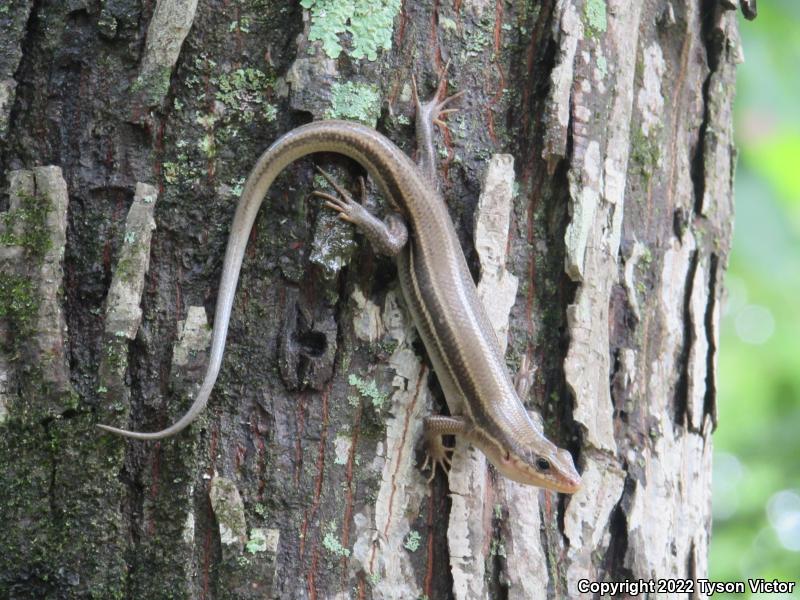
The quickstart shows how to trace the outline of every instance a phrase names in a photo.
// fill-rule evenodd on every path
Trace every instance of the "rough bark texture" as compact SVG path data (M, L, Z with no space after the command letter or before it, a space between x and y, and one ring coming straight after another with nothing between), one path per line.
M710 524L711 432L715 424L715 369L720 295L731 235L733 165L731 118L735 65L740 54L735 15L713 0L648 1L602 0L384 2L306 0L301 4L265 0L9 0L0 7L0 169L5 191L0 236L0 598L337 598L522 599L578 597L577 581L704 577ZM174 421L188 406L204 370L221 260L238 193L257 155L280 134L315 117L353 118L375 126L412 153L411 74L429 92L448 59L450 86L467 92L441 141L441 187L482 292L529 404L551 439L573 451L583 475L583 489L571 498L520 486L497 476L478 452L459 442L449 482L440 476L429 486L419 469L421 417L445 406L399 296L393 268L308 197L315 183L310 159L293 165L276 183L257 223L242 273L222 371L207 411L188 431L160 443L128 442L93 428L99 422L155 431ZM358 171L344 159L321 157L344 180Z

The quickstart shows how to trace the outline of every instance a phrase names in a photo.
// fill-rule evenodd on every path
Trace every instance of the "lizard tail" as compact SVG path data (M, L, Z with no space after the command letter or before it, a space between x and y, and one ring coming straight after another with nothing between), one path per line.
M224 260L214 320L209 364L200 389L190 408L177 422L163 430L154 432L140 432L99 424L99 428L118 435L141 440L158 440L175 435L193 422L206 406L220 369L238 279L248 239L258 212L269 188L279 173L292 162L307 155L319 152L332 152L349 156L365 168L387 198L402 206L402 194L398 193L400 182L384 175L400 172L415 172L414 164L389 140L373 129L356 123L340 121L317 121L294 129L277 140L258 159L245 184L235 214ZM405 161L401 168L397 161Z

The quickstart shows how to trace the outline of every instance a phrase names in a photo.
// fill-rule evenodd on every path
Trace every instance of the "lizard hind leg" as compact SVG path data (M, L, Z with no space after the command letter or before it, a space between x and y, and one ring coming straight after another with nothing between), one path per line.
M383 222L369 212L364 205L366 198L366 188L363 178L360 178L361 202L356 201L338 182L321 168L317 167L318 171L335 190L336 195L316 190L311 194L324 200L324 206L339 213L339 218L347 222L354 224L359 231L366 236L377 252L390 256L396 256L408 242L408 232L405 223L400 215L393 213L389 214Z
M412 94L418 119L434 124L442 128L446 128L446 123L439 118L448 114L459 112L460 108L446 107L464 94L466 90L462 90L444 98L439 99L444 91L447 82L446 75L443 74L431 99L424 103L420 99L415 77L412 74Z
M412 74L412 94L416 112L416 135L418 158L418 166L429 180L436 185L436 161L433 137L433 125L437 126L442 130L446 129L446 123L440 118L459 109L446 107L453 101L463 95L463 90L450 96L439 99L445 91L447 80L446 75L449 61L442 71L437 88L430 100L424 103L420 99L415 78Z

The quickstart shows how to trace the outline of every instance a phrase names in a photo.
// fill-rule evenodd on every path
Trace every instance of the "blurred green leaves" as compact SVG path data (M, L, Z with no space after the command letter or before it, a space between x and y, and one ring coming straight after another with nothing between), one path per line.
M740 23L746 62L739 68L736 113L737 139L740 155L736 181L736 218L734 244L725 283L726 300L721 322L718 388L719 427L715 435L714 522L710 558L710 577L715 580L741 580L751 577L797 581L800 576L800 545L790 541L800 536L800 431L800 108L800 1L776 0L760 3L758 20ZM797 589L791 598L800 598ZM764 330L758 335L759 322Z
M742 147L742 158L748 165L774 189L777 200L796 207L800 206L800 130L796 131L782 131L774 134L763 140L749 142ZM800 70L800 63L796 66Z

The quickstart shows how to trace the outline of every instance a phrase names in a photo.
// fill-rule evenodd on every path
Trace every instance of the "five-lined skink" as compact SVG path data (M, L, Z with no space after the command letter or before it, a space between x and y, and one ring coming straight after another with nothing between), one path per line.
M288 132L262 154L246 181L234 218L223 267L214 322L209 365L196 399L186 414L173 425L159 432L133 432L99 424L106 431L142 440L160 439L176 434L190 424L205 407L219 371L238 278L246 246L256 215L274 178L291 162L315 152L333 152L349 157L364 167L396 212L383 221L377 219L333 182L338 195L318 193L328 206L366 235L378 251L395 256L402 292L443 389L451 416L432 416L425 419L425 436L432 473L439 464L446 470L450 450L442 443L442 435L461 435L481 450L500 473L513 480L565 493L577 492L581 481L569 452L552 444L532 422L513 385L493 329L479 299L451 219L434 182L433 128L449 99L421 104L415 94L420 167L384 136L369 127L352 122L333 120L313 122Z

